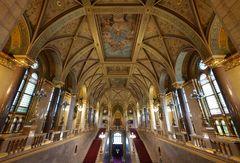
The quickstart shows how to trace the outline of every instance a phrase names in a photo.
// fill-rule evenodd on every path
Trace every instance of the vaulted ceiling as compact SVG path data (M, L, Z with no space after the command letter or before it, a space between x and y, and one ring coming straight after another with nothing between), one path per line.
M146 98L151 84L158 90L161 76L164 73L169 76L168 80L175 81L176 79L175 71L177 58L181 51L191 50L199 52L203 58L207 58L209 53L206 45L209 27L214 18L214 14L209 4L208 0L34 0L29 5L24 16L29 25L31 36L31 41L29 50L27 55L34 60L38 54L45 49L51 49L57 53L61 62L61 72L58 78L64 82L70 73L74 74L78 89L83 85L86 85L89 97L96 101L105 96L113 95L113 101L116 94L119 94L118 99L126 93L126 97L130 97L129 94L138 100L142 100Z

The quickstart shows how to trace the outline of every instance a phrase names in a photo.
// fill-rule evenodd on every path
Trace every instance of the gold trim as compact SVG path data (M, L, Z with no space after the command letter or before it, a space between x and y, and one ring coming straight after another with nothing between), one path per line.
M228 58L226 60L224 63L224 69L227 71L232 69L240 65L240 54L238 53L236 54L235 54Z
M180 81L182 82L174 82L172 85L173 87L179 89L183 88L184 82L185 81Z
M53 81L52 82L55 87L60 88L64 86L66 84L62 81L58 81L53 79Z
M28 67L35 63L35 61L29 58L25 55L14 55L15 59L14 59L19 65L24 67Z
M15 65L14 59L9 56L3 52L0 52L0 65L1 65L7 68L12 69L16 66Z
M223 55L218 55L220 56L212 57L211 57L205 60L204 63L208 66L212 68L220 67L224 65L222 64L226 61L225 60Z

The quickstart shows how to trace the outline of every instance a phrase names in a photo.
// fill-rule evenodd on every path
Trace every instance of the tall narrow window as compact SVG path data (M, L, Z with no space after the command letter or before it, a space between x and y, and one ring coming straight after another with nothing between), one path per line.
M114 140L113 144L122 144L122 138L121 133L115 133L114 136Z
M200 83L202 87L203 92L205 96L205 98L209 108L211 114L214 115L221 114L221 110L220 109L216 98L214 92L210 83L208 79L206 74L202 74L200 77Z
M203 91L204 95L203 102L207 105L203 105L210 111L210 118L214 119L214 124L216 128L219 135L230 136L236 136L236 134L234 130L234 124L232 123L228 108L227 107L220 89L213 73L211 69L206 66L202 61L200 61L198 67L199 65L200 75L199 79L200 89ZM225 117L225 119L224 120L221 118Z
M17 112L24 113L26 113L30 104L34 91L35 90L38 78L38 75L36 73L32 73L32 74L26 86L22 96L20 100L19 106L17 108Z
M215 123L217 130L219 134L219 135L223 135L223 131L221 125L217 119L215 122Z
M13 112L16 106L22 92L27 79L28 74L28 70L26 70L23 78L20 85L15 97L11 107L10 112Z

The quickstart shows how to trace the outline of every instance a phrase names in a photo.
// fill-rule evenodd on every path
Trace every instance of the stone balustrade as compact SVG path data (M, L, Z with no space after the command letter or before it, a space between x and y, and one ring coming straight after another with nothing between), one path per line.
M202 137L204 136L196 135L191 135L191 140L193 145L197 147L204 148L211 147L209 146L210 140L207 138Z
M44 141L45 137L46 137L46 133L41 133L43 134L35 134L32 142L31 147L34 148L41 146Z
M210 140L212 147L213 148L215 153L218 154L223 155L228 157L235 156L240 156L240 141L238 140L230 140L222 138L215 138Z
M8 153L9 154L13 154L24 150L24 148L25 148L28 137L29 136L16 136L18 137L13 136L15 137L1 137L0 140L0 152Z

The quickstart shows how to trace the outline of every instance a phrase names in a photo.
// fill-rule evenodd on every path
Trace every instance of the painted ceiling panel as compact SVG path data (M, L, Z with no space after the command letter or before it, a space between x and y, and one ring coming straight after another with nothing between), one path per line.
M139 15L131 14L116 14L112 15L98 15L98 19L100 26L102 42L103 46L103 50L105 58L129 58L131 57L134 44L137 27L137 23L138 21Z

